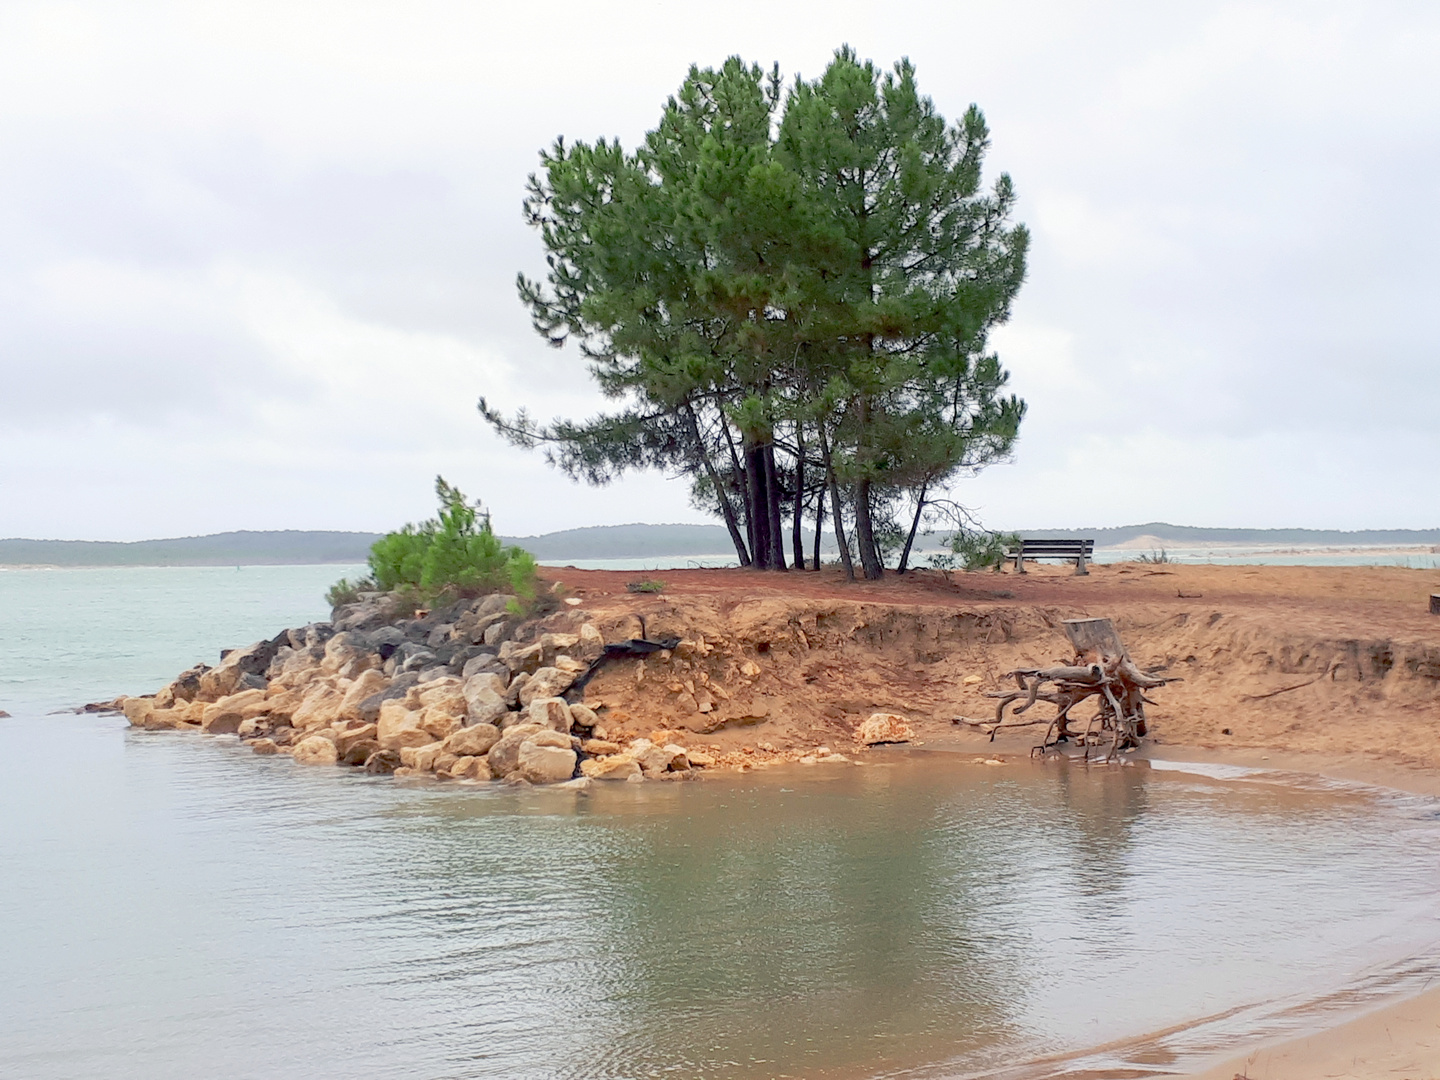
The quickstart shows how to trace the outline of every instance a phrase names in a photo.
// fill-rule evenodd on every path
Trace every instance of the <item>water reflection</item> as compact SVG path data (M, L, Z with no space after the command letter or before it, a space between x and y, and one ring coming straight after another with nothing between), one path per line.
M0 1074L51 1077L330 1076L338 1059L357 1077L845 1077L973 1072L1147 1032L1242 1004L1337 987L1349 973L1433 946L1440 831L1432 807L1357 793L1055 764L992 769L942 757L678 785L609 785L585 793L407 785L254 757L242 748L196 737L127 733L88 717L40 732L33 724L8 728L13 780L0 791L0 917L8 927L0 1002ZM1134 1051L1156 1062L1172 1051L1157 1043Z

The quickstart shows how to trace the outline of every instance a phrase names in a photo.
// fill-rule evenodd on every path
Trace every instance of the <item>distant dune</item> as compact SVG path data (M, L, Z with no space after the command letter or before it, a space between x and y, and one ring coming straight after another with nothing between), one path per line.
M1231 545L1293 545L1337 547L1406 546L1440 543L1440 528L1423 530L1361 530L1355 531L1300 529L1246 529L1179 526L1161 522L1113 528L1022 530L1022 535L1034 537L1075 538L1093 538L1098 546L1131 548L1157 546L1161 544L1199 546L1212 544Z
M229 532L205 536L127 542L0 539L0 566L192 566L281 565L364 562L377 533L287 530ZM1247 545L1302 545L1310 547L1366 547L1440 544L1440 530L1392 530L1232 529L1179 526L1154 522L1117 528L1022 530L1025 536L1093 538L1100 547L1145 548L1166 546ZM507 543L516 543L544 561L729 554L734 552L726 529L718 525L664 524L633 524L578 528L534 536L504 538ZM832 537L822 537L822 551L835 551ZM805 532L805 544L808 551L813 534ZM934 538L921 546L934 547Z

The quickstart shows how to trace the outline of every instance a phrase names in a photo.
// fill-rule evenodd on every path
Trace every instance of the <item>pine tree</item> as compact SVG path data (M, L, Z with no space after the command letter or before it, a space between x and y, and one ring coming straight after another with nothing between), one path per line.
M496 429L522 445L548 444L551 460L575 477L602 484L628 468L676 468L691 477L693 499L724 519L742 564L784 570L783 520L790 511L797 565L803 565L798 521L808 501L818 523L826 505L850 573L845 517L853 515L856 548L867 578L884 573L878 534L900 528L875 514L909 492L919 521L928 493L1010 451L1024 403L1000 396L1007 377L988 347L987 332L1006 317L1024 275L1027 232L1008 221L1016 198L1006 175L987 193L979 185L989 131L974 106L952 127L917 90L913 68L904 60L885 76L846 47L818 80L795 82L780 113L781 77L731 57L719 70L694 68L641 148L629 155L615 142L555 144L532 179L524 209L548 249L547 281L518 280L536 327L554 345L577 342L603 392L626 407L581 423L535 424L523 413L510 420L481 402L481 410Z

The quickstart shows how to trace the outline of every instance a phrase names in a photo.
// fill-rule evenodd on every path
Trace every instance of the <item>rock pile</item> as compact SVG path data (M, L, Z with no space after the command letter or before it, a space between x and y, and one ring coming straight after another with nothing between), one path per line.
M135 727L235 734L258 754L290 754L298 764L358 767L371 774L426 775L460 781L502 780L518 785L689 778L710 759L702 753L641 738L624 745L609 741L596 713L576 699L572 688L605 649L600 631L587 621L565 632L566 616L524 619L512 611L508 596L497 594L412 617L402 617L395 596L367 593L356 603L335 609L330 622L309 625L222 655L219 665L192 667L152 697L120 698L115 704Z

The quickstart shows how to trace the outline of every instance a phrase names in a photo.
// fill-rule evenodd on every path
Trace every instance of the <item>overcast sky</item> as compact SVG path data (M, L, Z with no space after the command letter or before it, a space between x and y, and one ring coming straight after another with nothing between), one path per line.
M1210 526L1433 527L1440 525L1440 62L1440 6L1432 4L650 3L76 3L4 1L0 23L0 536L125 539L265 528L386 529L431 513L436 472L489 503L502 532L531 533L589 524L699 520L682 481L642 474L605 489L582 488L490 435L473 408L478 395L543 416L587 414L599 406L576 354L543 345L515 297L514 274L543 267L539 240L520 220L523 183L554 136L640 140L692 61L716 65L731 53L813 77L841 42L885 66L909 55L924 90L950 118L979 103L994 133L987 171L1012 174L1033 239L1029 279L996 343L1029 410L1014 459L955 489L993 527L1098 526L1157 520Z

